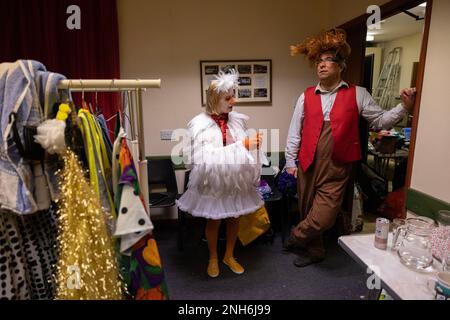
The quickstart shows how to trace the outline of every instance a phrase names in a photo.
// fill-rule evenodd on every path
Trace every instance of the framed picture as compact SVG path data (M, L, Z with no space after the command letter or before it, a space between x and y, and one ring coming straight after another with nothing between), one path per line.
M239 84L235 94L237 104L241 105L243 104L250 103L254 104L257 103L270 104L272 100L272 93L271 89L272 83L272 60L268 59L266 60L236 60L216 61L206 60L200 61L201 81L201 92L202 106L206 106L206 92L209 86L219 72L221 70L226 72L232 69L236 70L239 74Z

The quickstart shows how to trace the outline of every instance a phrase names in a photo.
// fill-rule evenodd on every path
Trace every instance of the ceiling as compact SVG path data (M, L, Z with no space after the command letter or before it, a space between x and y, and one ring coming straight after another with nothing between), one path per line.
M423 32L424 23L424 19L420 20L416 20L414 17L410 16L403 12L398 14L381 21L381 29L367 32L370 35L374 35L374 41L368 43L375 44L381 42L389 41L406 36L417 33ZM426 8L418 6L408 10L411 13L421 18L424 18Z

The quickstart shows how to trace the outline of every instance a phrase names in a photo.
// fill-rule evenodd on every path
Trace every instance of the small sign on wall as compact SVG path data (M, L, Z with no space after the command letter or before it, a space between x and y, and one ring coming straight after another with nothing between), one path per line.
M268 59L266 60L239 60L217 61L208 60L200 61L201 79L201 88L202 106L206 106L206 90L219 72L221 70L226 72L232 69L236 70L239 74L239 85L235 92L235 95L237 104L256 103L270 104L272 100L272 93L271 89L272 81L271 77L272 71L272 61Z

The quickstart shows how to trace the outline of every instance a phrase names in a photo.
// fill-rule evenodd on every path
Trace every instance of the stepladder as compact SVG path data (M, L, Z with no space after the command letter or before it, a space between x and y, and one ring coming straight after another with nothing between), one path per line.
M386 58L376 87L373 93L373 98L378 104L381 108L387 110L391 108L395 105L395 100L399 90L400 70L400 58L402 47L396 47L388 53Z

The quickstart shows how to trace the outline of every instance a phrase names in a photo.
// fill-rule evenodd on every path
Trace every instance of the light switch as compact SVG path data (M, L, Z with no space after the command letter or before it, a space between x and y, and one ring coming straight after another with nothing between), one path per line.
M170 140L172 139L172 135L173 131L171 130L163 130L161 131L160 132L160 136L161 140Z

